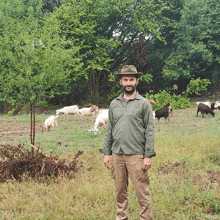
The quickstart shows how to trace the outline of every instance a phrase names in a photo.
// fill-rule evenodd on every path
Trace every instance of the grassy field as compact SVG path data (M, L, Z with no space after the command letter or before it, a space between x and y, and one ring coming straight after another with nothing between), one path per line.
M105 130L101 128L101 133L97 135L87 132L93 124L92 117L88 117L86 122L79 118L71 115L68 121L61 116L58 119L58 127L48 132L42 132L40 126L49 115L42 114L36 116L37 122L37 128L35 145L41 147L45 153L52 155L60 155L60 157L72 158L79 149L85 151L79 158L83 165L75 179L60 179L58 184L52 181L49 185L32 181L19 183L13 182L1 183L0 192L0 218L5 220L12 219L54 219L59 220L63 219L84 220L115 220L115 192L113 180L110 172L102 165L103 155L98 152L103 144ZM153 200L154 218L158 220L179 220L192 219L201 220L205 219L210 220L220 219L220 111L213 117L209 115L204 118L199 114L196 118L196 108L180 110L174 110L174 114L169 123L165 123L163 118L159 123L155 120L156 136L155 150L158 155L152 159L153 165L149 171L150 183L150 188ZM9 144L20 144L28 145L29 139L29 115L24 115L9 117L0 115L1 133L0 145ZM132 184L129 184L129 211L131 220L138 220L138 204Z

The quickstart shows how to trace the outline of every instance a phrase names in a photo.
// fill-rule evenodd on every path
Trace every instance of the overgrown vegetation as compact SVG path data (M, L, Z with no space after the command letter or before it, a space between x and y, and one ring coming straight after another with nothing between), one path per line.
M207 88L209 84L211 84L209 80L205 79L202 80L199 78L195 80L193 79L191 79L189 84L187 87L186 91L181 93L182 94L175 94L175 91L178 91L178 86L176 85L173 86L172 91L174 92L168 92L164 90L162 92L160 89L159 93L155 94L151 94L147 93L146 96L146 97L148 100L153 99L157 102L156 103L153 107L153 110L162 108L162 107L168 103L172 103L172 108L175 109L184 109L192 107L192 105L190 103L190 99L189 95L193 94L200 95L200 92L205 91L207 91Z

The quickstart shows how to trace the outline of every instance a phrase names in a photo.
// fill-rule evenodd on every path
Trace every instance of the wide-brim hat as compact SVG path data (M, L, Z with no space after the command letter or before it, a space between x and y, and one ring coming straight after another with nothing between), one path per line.
M116 76L120 77L124 75L134 75L138 77L138 78L144 74L141 72L137 72L137 70L135 66L131 65L124 65L122 68L120 73L115 73Z

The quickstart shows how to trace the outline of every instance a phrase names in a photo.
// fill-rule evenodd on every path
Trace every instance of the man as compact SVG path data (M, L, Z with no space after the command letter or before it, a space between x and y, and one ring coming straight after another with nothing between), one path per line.
M116 207L117 209L116 220L128 219L128 194L127 190L128 186L128 175L129 175L133 184L139 203L139 216L141 220L149 220L153 219L152 214L152 210L151 197L148 186L149 185L148 170L151 166L151 157L156 156L154 149L154 142L155 138L154 123L152 111L149 101L137 93L136 87L138 83L138 79L142 74L132 65L124 65L121 72L116 74L120 79L120 83L123 88L123 93L118 97L112 101L109 107L109 118L107 128L105 135L104 146L101 151L104 155L104 166L108 168L111 167L116 189ZM112 162L111 159L111 154L112 156Z

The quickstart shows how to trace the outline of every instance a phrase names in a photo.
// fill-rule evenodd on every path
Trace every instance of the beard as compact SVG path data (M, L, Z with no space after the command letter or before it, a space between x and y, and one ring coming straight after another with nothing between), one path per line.
M129 94L133 94L136 89L137 85L133 85L135 86L123 86L123 89L124 93ZM132 88L130 89L128 91L128 88Z

